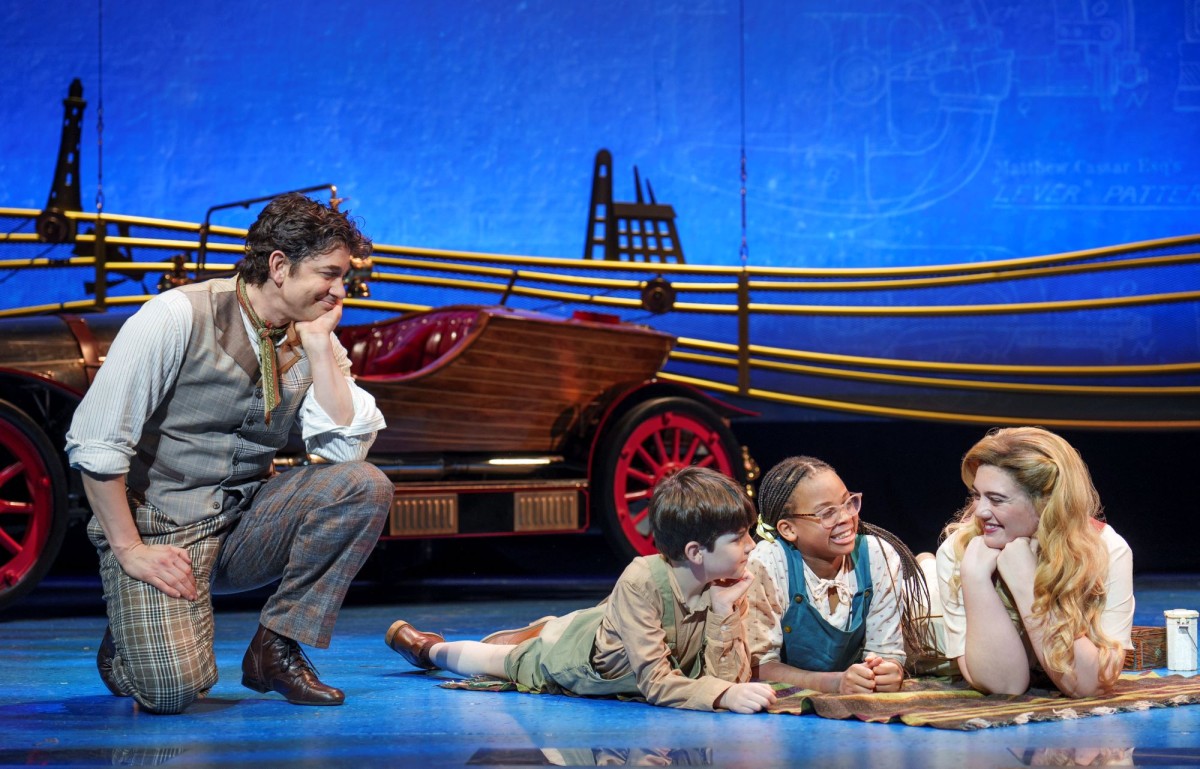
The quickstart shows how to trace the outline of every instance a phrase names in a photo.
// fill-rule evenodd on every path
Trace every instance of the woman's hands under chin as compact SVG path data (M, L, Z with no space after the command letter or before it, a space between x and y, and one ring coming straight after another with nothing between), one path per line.
M961 576L964 581L971 581L990 580L997 570L997 563L1002 551L988 547L983 536L976 536L966 545L961 565Z
M1009 542L999 554L997 561L997 568L1001 577L1010 587L1015 584L1032 583L1037 564L1037 541L1027 537L1020 537Z

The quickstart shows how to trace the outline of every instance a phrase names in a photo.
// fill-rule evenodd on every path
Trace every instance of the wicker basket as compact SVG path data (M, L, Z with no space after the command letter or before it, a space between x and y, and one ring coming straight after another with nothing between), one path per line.
M1132 651L1127 651L1123 668L1127 670L1141 670L1166 667L1166 627L1134 626L1132 630L1132 642L1134 647Z

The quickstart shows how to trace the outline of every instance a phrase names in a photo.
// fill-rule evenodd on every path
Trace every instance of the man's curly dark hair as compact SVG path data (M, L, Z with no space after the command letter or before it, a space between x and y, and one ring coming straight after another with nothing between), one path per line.
M371 254L372 241L359 230L358 222L349 215L299 193L287 193L272 200L263 209L247 234L244 257L237 265L238 271L248 284L257 286L263 284L269 276L269 257L276 249L285 254L290 261L292 272L302 261L325 254L343 245L353 257L365 258Z

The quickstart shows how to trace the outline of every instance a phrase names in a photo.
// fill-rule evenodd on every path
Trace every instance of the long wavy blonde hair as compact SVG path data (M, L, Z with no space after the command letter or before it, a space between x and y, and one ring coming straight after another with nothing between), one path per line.
M1106 636L1099 624L1105 603L1109 556L1100 536L1103 509L1087 467L1076 449L1055 433L1036 427L993 429L967 452L962 461L961 477L970 490L979 467L985 464L1006 471L1029 496L1040 519L1035 536L1038 543L1032 612L1043 628L1045 665L1050 669L1064 674L1074 668L1074 640L1085 635L1100 651L1100 682L1109 689L1119 675L1120 643ZM952 540L956 562L960 562L969 541L983 532L974 514L977 500L973 497L943 532L943 537Z

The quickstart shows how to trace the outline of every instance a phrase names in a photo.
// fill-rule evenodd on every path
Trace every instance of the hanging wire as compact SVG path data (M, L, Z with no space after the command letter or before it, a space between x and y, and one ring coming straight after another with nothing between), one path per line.
M98 96L97 119L97 177L96 210L98 214L103 212L104 201L103 188L103 132L104 124L103 113L104 105L103 82L103 0L98 0Z
M560 300L543 305L530 308L530 311L546 313L558 310L568 304L568 300ZM598 297L610 296L620 289L616 287L612 287L601 291L594 292L589 296Z
M26 225L34 222L36 217L34 216L28 216L17 220L17 223L7 232L0 235L0 240L7 240L19 230Z
M748 259L747 212L747 163L746 140L746 96L745 63L745 0L739 0L739 29L740 33L739 44L740 96L740 192L741 214L741 238L739 254L742 267L746 268Z

